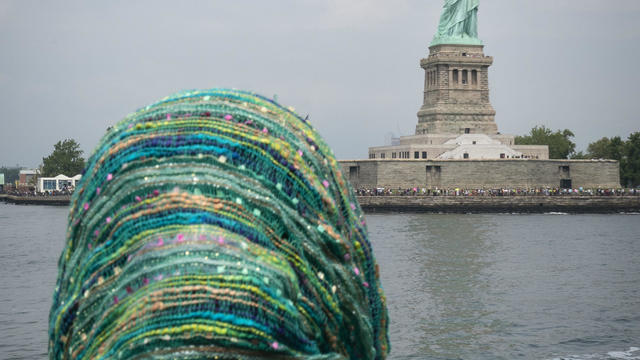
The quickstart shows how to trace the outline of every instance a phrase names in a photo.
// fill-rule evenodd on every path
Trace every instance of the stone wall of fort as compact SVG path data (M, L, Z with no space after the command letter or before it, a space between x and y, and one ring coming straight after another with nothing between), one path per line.
M404 212L467 213L471 212L482 213L542 213L555 212L578 213L607 213L636 212L640 211L640 196L508 196L502 197L480 196L358 196L358 201L365 212Z
M614 188L620 186L619 163L613 160L531 160L509 159L485 160L380 160L344 160L340 162L344 174L355 188L372 188L376 187L405 188L413 187L440 188L538 188L545 187L554 188L563 187L580 188Z

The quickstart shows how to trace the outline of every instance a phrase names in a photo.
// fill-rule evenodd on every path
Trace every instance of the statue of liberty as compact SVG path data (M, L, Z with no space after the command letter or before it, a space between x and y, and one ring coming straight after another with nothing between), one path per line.
M440 19L438 30L431 45L449 44L470 45L483 45L477 36L477 15L479 4L479 0L445 0L444 9Z

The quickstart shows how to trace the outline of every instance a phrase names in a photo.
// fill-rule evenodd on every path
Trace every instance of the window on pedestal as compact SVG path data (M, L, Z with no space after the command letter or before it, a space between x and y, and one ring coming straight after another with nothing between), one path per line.
M427 157L427 153L428 152L424 151L422 153L422 159L426 159Z
M419 159L419 152L417 151L414 152L414 157L415 159Z
M477 85L478 83L478 77L477 70L472 70L471 75L471 84L473 85Z
M462 73L462 84L468 84L468 72L467 70L463 70Z
M468 153L464 153L463 156L464 159L469 159L469 154Z
M456 69L457 70L453 70L452 75L453 79L453 83L456 84L458 83L458 70Z

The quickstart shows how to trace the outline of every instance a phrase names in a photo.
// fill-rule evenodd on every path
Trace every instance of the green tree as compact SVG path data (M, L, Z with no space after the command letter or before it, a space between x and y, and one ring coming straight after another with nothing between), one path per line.
M600 159L608 159L621 160L624 152L625 142L618 136L611 138L604 137L594 142L589 144L587 150L587 155L589 158Z
M575 151L575 143L571 140L575 135L570 130L566 129L561 131L557 130L554 132L550 129L543 126L537 126L531 129L529 135L520 136L516 136L515 141L516 145L549 145L549 157L552 159L568 159Z
M583 151L577 151L579 152L575 152L569 157L572 159L590 159L590 157L588 153L584 153Z
M635 187L640 186L640 132L635 132L630 134L627 140L624 144L623 156L622 156L620 161L621 175L621 184L624 186L628 186Z
M66 139L55 144L53 152L47 157L43 158L42 176L49 177L61 174L72 176L81 173L85 165L85 161L82 156L83 152L80 148L80 146L74 139Z
M5 177L5 184L14 184L17 179L18 181L19 177L19 171L23 168L17 165L14 167L5 167L7 166L0 167L0 173L4 173Z
M629 135L628 139L625 141L618 136L610 138L604 137L594 142L589 144L586 156L587 158L606 159L612 159L620 162L620 177L621 185L626 186L640 186L640 132L636 132Z

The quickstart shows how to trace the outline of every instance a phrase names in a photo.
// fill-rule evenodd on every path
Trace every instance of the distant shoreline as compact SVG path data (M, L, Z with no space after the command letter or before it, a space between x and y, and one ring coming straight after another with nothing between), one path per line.
M389 213L393 212L432 213L548 213L552 212L605 214L610 213L640 213L640 196L568 196L563 196L402 196L357 196L358 201L365 213ZM70 196L19 196L0 194L0 201L22 205L41 205L68 206L70 202Z
M43 205L64 206L68 206L70 202L70 195L46 196L19 196L4 194L0 194L0 201L14 204L23 205Z

